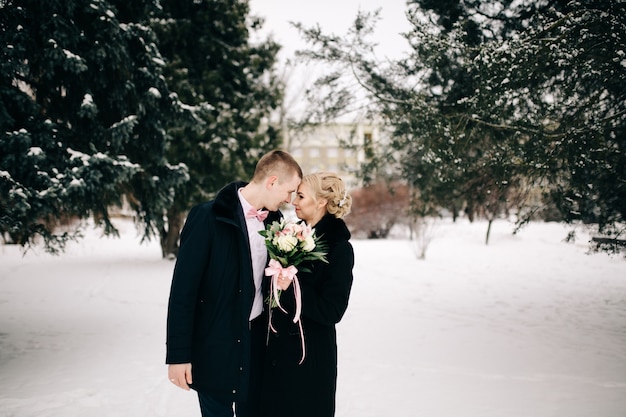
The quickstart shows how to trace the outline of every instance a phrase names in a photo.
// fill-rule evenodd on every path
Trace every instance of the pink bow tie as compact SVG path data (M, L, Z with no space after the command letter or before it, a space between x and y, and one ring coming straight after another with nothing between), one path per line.
M246 213L246 218L258 218L256 219L262 222L266 219L268 215L268 211L266 210L257 210L253 208L249 208L251 209Z

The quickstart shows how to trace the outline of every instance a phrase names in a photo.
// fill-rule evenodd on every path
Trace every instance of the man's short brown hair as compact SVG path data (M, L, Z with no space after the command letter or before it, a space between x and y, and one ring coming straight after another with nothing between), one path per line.
M252 180L254 182L259 182L272 175L276 175L281 182L287 179L291 179L293 175L298 175L299 179L303 177L302 169L294 158L287 152L280 150L274 150L267 153L261 157L256 166Z

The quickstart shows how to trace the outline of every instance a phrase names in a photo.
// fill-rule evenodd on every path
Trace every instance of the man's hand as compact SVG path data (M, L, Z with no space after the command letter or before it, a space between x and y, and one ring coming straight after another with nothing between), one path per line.
M169 379L172 383L185 390L190 390L189 384L193 383L192 382L191 363L184 364L170 364L168 367L168 375Z

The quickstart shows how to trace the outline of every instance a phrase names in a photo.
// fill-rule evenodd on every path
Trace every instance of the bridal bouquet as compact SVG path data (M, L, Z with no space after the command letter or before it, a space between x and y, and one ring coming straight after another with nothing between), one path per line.
M280 304L280 295L283 289L287 289L289 284L293 284L296 309L294 315L293 322L299 324L303 350L302 361L304 357L304 341L302 328L300 320L301 306L300 286L297 277L298 270L297 266L305 261L314 260L320 260L326 263L326 248L316 235L315 229L303 222L289 222L284 219L279 222L275 221L259 232L264 238L270 259L269 264L265 271L266 276L270 277L270 293L267 301L270 307L270 329L275 332L271 322L271 309L277 307L286 312ZM280 282L281 277L288 280L288 285L284 286ZM307 272L307 268L301 267L300 271Z
M325 248L315 233L315 229L303 222L289 222L284 219L279 222L275 221L259 232L265 239L265 243L270 257L269 266L265 271L266 275L272 277L269 303L271 307L280 307L279 301L281 289L277 281L281 277L294 281L294 291L297 284L297 265L309 260L321 260L326 262ZM307 268L302 268L301 272L308 272Z

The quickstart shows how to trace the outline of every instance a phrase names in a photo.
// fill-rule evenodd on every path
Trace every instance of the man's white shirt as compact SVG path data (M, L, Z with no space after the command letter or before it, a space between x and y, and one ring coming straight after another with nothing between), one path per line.
M242 206L248 234L250 247L250 252L252 263L252 269L255 287L255 295L250 317L250 321L259 316L263 312L262 281L264 276L264 272L267 262L267 251L263 237L258 233L265 228L264 223L256 218L248 218L244 215L254 206L247 202L241 193L241 189L238 189L238 196Z

